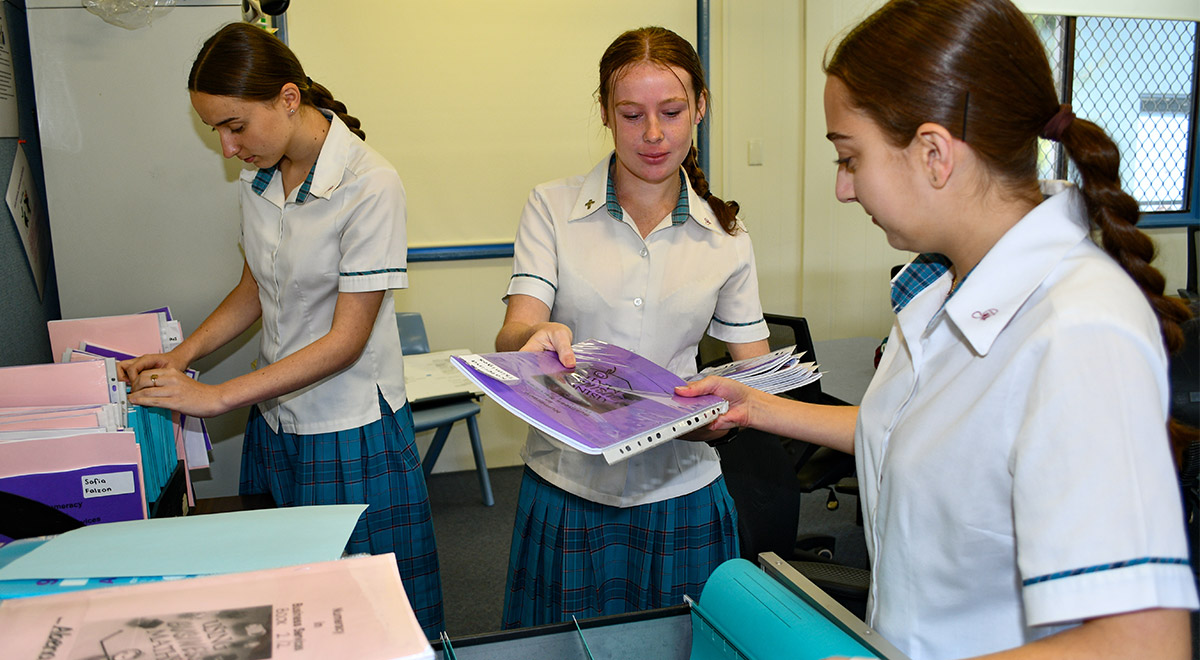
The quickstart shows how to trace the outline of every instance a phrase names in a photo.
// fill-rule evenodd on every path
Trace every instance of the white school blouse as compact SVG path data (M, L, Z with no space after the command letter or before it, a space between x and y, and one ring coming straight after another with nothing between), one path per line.
M1091 617L1150 608L1196 608L1197 602L1182 521L1179 489L1166 435L1168 392L1165 352L1157 320L1141 291L1113 260L1090 240L1080 194L1072 188L1044 201L1001 238L943 307L951 279L943 273L903 302L904 272L893 281L894 303L900 307L882 360L860 408L855 445L872 579L868 619L884 636L915 660L968 657L1018 646Z
M242 244L248 265L258 285L262 316L259 367L266 366L314 342L330 330L338 293L407 288L405 192L396 171L385 159L355 135L337 117L327 114L331 127L308 179L285 199L281 175L274 169L241 172ZM301 389L257 404L273 430L297 434L314 434L356 428L381 419L377 388L394 411L406 405L403 365L392 295L385 294L366 346L358 360L349 367Z
M534 187L522 215L515 244L514 269L506 295L523 294L540 299L551 309L551 320L571 327L575 341L596 338L629 349L683 377L695 374L697 343L705 332L717 339L738 344L764 339L770 334L763 319L751 241L745 230L732 237L722 228L706 202L696 194L683 175L681 185L686 187L687 219L677 223L668 215L644 240L625 211L619 221L608 210L609 155L587 175L561 179ZM709 484L721 474L716 452L704 443L675 440L610 466L602 456L585 455L531 429L521 457L536 474L563 490L605 505L628 507L684 496Z

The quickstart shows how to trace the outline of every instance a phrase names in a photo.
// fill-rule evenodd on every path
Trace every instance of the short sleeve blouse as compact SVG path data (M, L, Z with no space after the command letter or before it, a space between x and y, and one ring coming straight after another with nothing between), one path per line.
M695 373L697 345L704 332L726 342L745 343L767 338L768 331L762 315L751 239L744 229L733 236L723 230L708 204L696 194L681 171L681 207L643 239L626 213L608 203L609 156L587 175L550 182L535 187L521 216L508 295L531 295L551 308L551 320L571 327L575 340L595 338L629 349L685 377ZM707 485L721 473L715 450L700 442L674 441L609 467L602 457L585 455L533 431L522 454L530 468L546 480L574 494L612 506L633 506L687 494Z

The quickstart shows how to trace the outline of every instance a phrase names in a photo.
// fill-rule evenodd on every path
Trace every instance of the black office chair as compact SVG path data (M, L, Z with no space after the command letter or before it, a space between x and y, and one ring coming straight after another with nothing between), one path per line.
M755 562L760 552L774 552L861 618L864 613L870 573L866 570L834 563L835 539L827 535L800 534L800 497L823 490L828 492L827 507L836 509L837 501L833 494L841 482L842 493L851 491L855 469L853 456L807 443L751 429L742 432L736 441L718 448L727 489L737 506L741 556ZM806 319L784 315L764 314L771 332L768 342L772 350L792 345L806 352L805 360L818 360ZM848 405L844 401L823 392L818 381L780 395L800 401L830 405ZM700 342L698 361L701 367L722 364L730 359L723 342L707 336Z
M413 408L414 432L436 429L433 439L422 461L424 477L429 477L455 422L465 420L467 426L483 501L486 506L494 506L494 499L478 428L477 417L481 409L475 401L456 401L432 406ZM429 345L422 317L419 313L396 312L403 355L429 353Z

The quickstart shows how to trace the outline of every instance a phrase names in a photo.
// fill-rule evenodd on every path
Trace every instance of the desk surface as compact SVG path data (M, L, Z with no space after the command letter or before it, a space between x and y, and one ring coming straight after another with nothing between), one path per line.
M428 401L479 396L483 394L482 390L456 369L448 358L452 355L470 354L470 349L453 349L419 354L404 355L405 387L408 400L415 405Z
M690 610L683 604L673 607L634 613L587 619L579 622L594 660L624 660L630 658L654 658L660 660L684 660L690 656L692 632ZM524 660L528 658L587 658L573 622L498 632L450 640L456 656L462 660ZM446 657L439 643L435 643L436 659L441 660Z
M188 515L196 515L276 508L273 498L269 493L251 495L243 495L209 498L197 498L194 506Z
M849 338L814 342L814 351L822 373L821 384L821 391L854 405L859 405L868 386L875 373L874 360L875 351L882 339L871 337L853 337Z

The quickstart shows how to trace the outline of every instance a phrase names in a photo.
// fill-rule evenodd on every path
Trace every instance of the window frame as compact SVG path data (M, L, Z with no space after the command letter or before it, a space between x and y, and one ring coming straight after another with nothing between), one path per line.
M1138 227L1146 228L1186 227L1200 225L1200 141L1196 138L1200 130L1200 51L1200 21L1189 19L1174 19L1190 21L1193 26L1192 82L1193 86L1191 93L1192 105L1188 139L1190 143L1186 155L1185 173L1186 177L1184 193L1186 211L1143 211ZM1074 87L1074 68L1077 15L1059 14L1035 11L1036 14L1060 16L1064 22L1060 60L1058 64L1062 73L1061 88L1062 103L1072 103ZM1066 178L1067 160L1061 144L1054 144L1058 156L1054 175L1059 178Z

